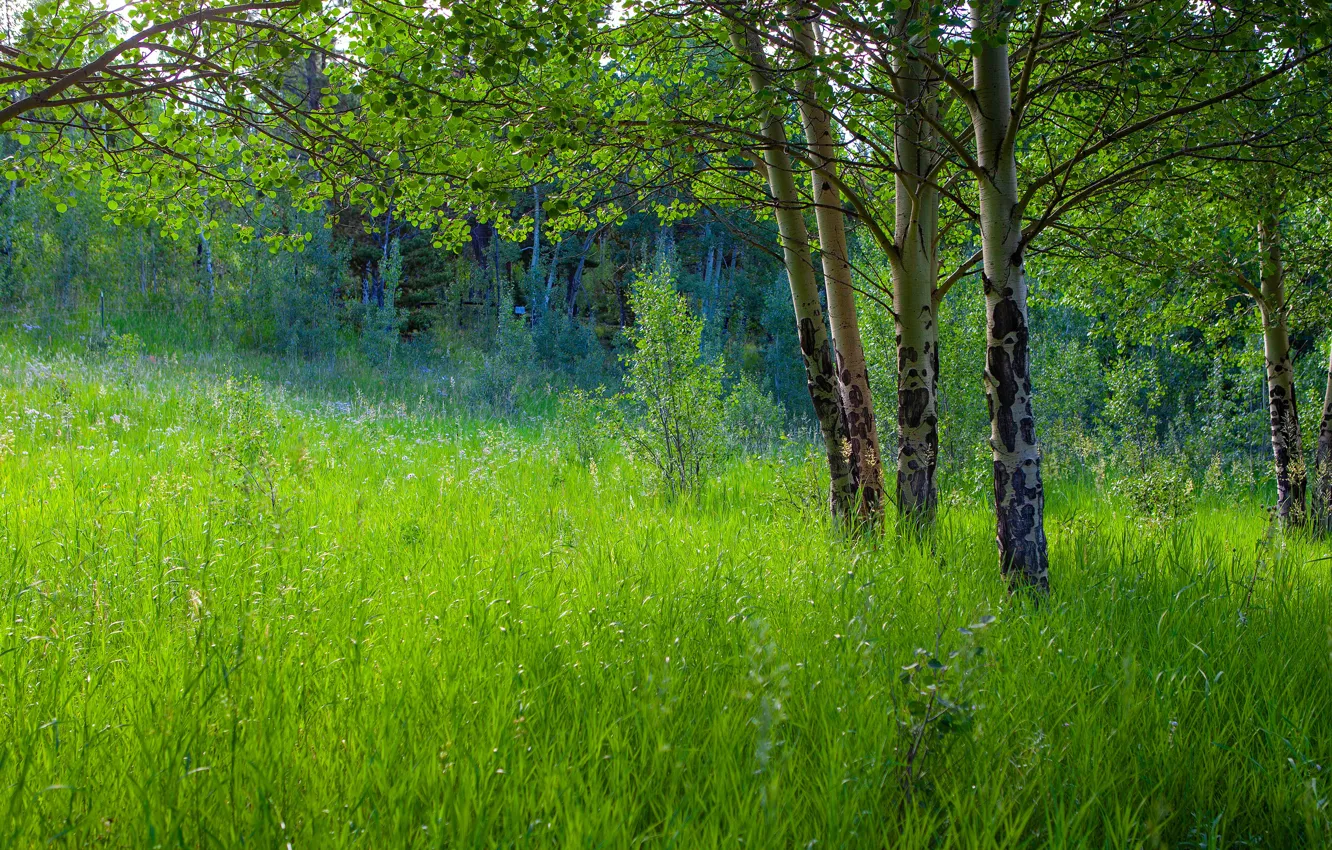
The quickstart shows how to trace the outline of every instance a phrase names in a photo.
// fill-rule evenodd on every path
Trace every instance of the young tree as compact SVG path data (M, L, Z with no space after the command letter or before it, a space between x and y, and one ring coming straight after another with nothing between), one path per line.
M634 349L623 357L627 368L625 401L632 407L624 431L632 447L651 462L669 493L674 495L691 492L703 484L715 466L723 444L722 431L723 408L721 363L705 360L701 349L703 320L692 314L685 299L676 290L670 258L662 255L653 270L636 280L630 298L637 321L628 334Z
M811 399L822 431L832 480L832 509L837 515L852 516L857 508L860 472L850 439L845 398L823 316L804 214L804 203L797 190L794 169L788 155L786 131L780 105L774 104L762 121L762 135L766 142L761 154L773 201L789 283ZM735 49L749 65L750 88L757 97L770 95L770 75L757 32L737 27L731 39ZM824 209L821 225L835 239L831 231L840 227L841 209ZM843 284L843 271L835 254L827 263L833 266L832 287ZM830 289L829 303L844 303L844 295L833 296ZM843 234L840 246L845 257L845 239ZM850 322L854 323L854 305L852 301ZM843 325L844 333L853 326Z
M1270 82L1229 107L1227 119L1250 128L1246 144L1210 149L1195 163L1179 163L1113 198L1109 204L1069 219L1065 232L1087 247L1076 250L1078 270L1065 270L1064 278L1077 289L1094 290L1112 263L1145 271L1119 288L1119 307L1137 310L1166 294L1171 306L1149 322L1124 323L1124 335L1141 337L1166 331L1169 324L1216 325L1215 313L1239 293L1251 301L1262 334L1273 466L1277 489L1277 514L1282 523L1298 526L1306 521L1307 466L1299 418L1292 332L1321 329L1326 298L1318 268L1329 247L1325 220L1318 208L1327 184L1322 178L1328 161L1329 100L1319 77L1325 57ZM1249 55L1238 75L1253 78L1263 74L1260 57ZM1226 139L1228 131L1211 129L1214 138ZM1197 130L1200 140L1210 128Z
M1330 350L1324 401L1320 420L1315 458L1315 480L1312 504L1312 524L1318 532L1325 535L1332 532L1332 350Z

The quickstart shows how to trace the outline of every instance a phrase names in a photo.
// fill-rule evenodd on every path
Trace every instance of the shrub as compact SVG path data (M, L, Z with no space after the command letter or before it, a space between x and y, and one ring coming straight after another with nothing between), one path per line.
M372 299L361 306L361 347L370 362L381 367L391 364L400 341L404 317L396 305L402 278L402 258L398 238L391 242L380 271L382 278L382 299Z
M607 407L601 388L595 393L590 393L580 388L575 388L561 397L561 420L565 423L577 457L585 463L596 459L607 436Z
M1167 456L1158 451L1143 451L1130 467L1130 472L1119 478L1112 487L1113 492L1125 500L1131 512L1146 519L1160 523L1177 520L1193 512L1195 497L1195 486L1187 468L1177 457Z
M280 484L288 472L287 466L274 450L280 427L278 412L266 396L260 382L252 376L238 379L227 379L223 384L196 396L192 403L194 420L205 424L215 437L210 450L217 481L224 485L219 491L232 499L233 521L249 521L253 500L263 498L276 512Z
M723 414L721 364L705 360L701 354L703 320L692 314L684 297L676 291L670 262L663 259L652 272L637 279L629 299L637 322L627 333L633 348L624 355L627 391L620 396L622 412L621 428L634 452L653 464L663 485L672 495L696 489L711 475L721 454Z
M504 415L513 413L525 391L530 388L535 367L535 349L531 333L521 321L509 318L501 321L495 341L494 349L485 358L478 384L481 397L495 412Z
M742 452L757 453L769 449L783 437L785 413L771 393L765 390L746 374L736 384L726 398L724 409L724 423L726 436L731 445Z

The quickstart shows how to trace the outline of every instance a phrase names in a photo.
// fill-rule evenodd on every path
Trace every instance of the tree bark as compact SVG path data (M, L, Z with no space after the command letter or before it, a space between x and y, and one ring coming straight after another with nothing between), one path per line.
M879 440L864 348L858 322L841 196L837 183L838 140L829 115L820 102L814 77L809 73L801 84L800 109L807 145L817 165L811 171L812 190L841 407L845 420L860 516L874 524L882 517L884 484ZM813 20L802 24L798 17L792 28L801 51L810 58L817 56L817 30Z
M533 189L534 205L534 224L532 250L529 260L528 276L529 280L529 286L533 291L539 283L539 265L541 257L541 203L539 185L534 185Z
M1332 533L1332 348L1330 351L1327 379L1315 457L1315 481L1312 523L1317 532L1324 535Z
M831 479L831 508L835 516L850 517L855 513L857 499L855 475L838 390L838 380L822 310L803 212L787 147L787 140L782 113L773 107L763 117L761 130L765 145L762 154L777 222L811 402L822 433ZM764 94L768 86L766 66L756 34L738 26L732 33L732 46L749 66L751 90L758 95Z
M549 311L552 293L554 288L559 262L559 255L560 247L563 243L561 241L552 243L551 265L548 272L542 308L543 317Z
M1261 221L1258 230L1262 266L1260 312L1262 318L1271 438L1277 486L1277 516L1283 524L1302 526L1306 520L1305 497L1307 477L1297 410L1293 365L1291 356L1284 295L1284 272L1279 219L1275 212L1268 212Z
M900 258L891 264L896 329L898 402L897 500L900 515L925 526L933 522L937 507L938 403L938 377L939 365L936 290L938 275L937 239L938 235L939 192L930 182L936 159L931 126L925 117L937 114L937 83L931 81L923 62L907 59L897 65L904 99L918 105L915 111L900 110L895 123L895 152L899 171L895 179L895 241ZM898 23L904 33L907 21L904 16Z
M587 238L582 245L577 263L571 274L567 290L566 301L566 312L570 319L575 318L577 313L577 298L581 290L583 273L588 255L599 232L594 230Z
M979 197L983 263L983 285L987 310L987 345L984 380L990 419L996 535L1002 573L1014 589L1029 588L1042 593L1048 591L1048 550L1043 525L1044 500L1040 448L1037 442L1031 396L1027 291L1017 165L1009 127L1014 118L1007 40L987 31L972 62L976 97L972 109L979 168ZM973 27L982 32L992 28L981 0L972 0Z

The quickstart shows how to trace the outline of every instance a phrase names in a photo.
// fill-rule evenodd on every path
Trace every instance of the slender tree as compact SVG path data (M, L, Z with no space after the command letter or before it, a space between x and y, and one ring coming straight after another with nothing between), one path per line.
M766 144L762 151L762 160L771 192L794 309L800 347L805 367L810 395L823 437L831 475L831 500L834 513L847 517L856 511L857 483L837 374L820 301L802 200L797 190L794 169L787 151L786 129L781 111L775 105L764 117L761 131ZM768 95L770 83L761 43L753 30L737 27L732 36L733 48L748 62L750 87L756 96Z
M1320 419L1315 458L1315 478L1312 509L1313 526L1321 534L1332 534L1332 345L1330 347L1324 402Z
M811 158L811 194L819 235L819 247L831 329L839 395L861 514L872 519L882 513L883 477L879 439L864 347L860 332L850 256L837 174L840 145L831 117L818 93L819 82L812 70L806 72L800 86L798 106L801 114L805 139ZM817 19L809 6L799 9L792 23L793 37L802 55L813 58L819 55Z

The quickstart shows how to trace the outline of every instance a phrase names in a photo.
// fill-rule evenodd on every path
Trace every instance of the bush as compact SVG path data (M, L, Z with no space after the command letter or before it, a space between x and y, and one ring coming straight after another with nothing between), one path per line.
M607 407L600 387L594 395L577 387L561 397L560 417L567 427L576 454L581 462L585 463L596 459L607 436Z
M480 394L485 403L498 414L507 415L514 412L525 391L530 389L535 368L535 351L532 335L522 322L514 319L505 319L500 323L493 351L485 357L483 368L478 381Z
M769 449L783 437L785 413L771 393L766 391L747 375L742 377L732 389L725 401L724 414L725 433L731 445L741 452L756 453Z
M217 492L225 495L233 522L249 522L256 500L266 501L275 512L278 507L278 494L281 483L290 471L286 462L274 452L280 428L280 420L277 409L267 397L260 382L254 376L229 380L195 396L192 404L194 420L205 425L215 435L210 450L217 482L223 485Z
M402 278L402 261L399 240L395 238L391 243L381 269L383 294L382 305L376 298L360 306L361 340L362 350L372 364L382 367L390 365L400 342L404 316L397 306L397 300Z
M1195 486L1187 468L1177 457L1165 455L1159 451L1142 451L1134 463L1128 465L1132 472L1119 478L1112 487L1114 493L1124 499L1132 513L1154 522L1163 523L1183 518L1193 511L1195 499Z
M629 298L637 323L626 332L633 348L624 357L627 391L620 396L622 409L621 428L634 452L654 465L662 484L672 495L696 489L712 474L721 454L723 439L722 365L704 359L701 354L703 320L692 314L685 299L676 290L670 261L662 260L653 272L638 279Z

